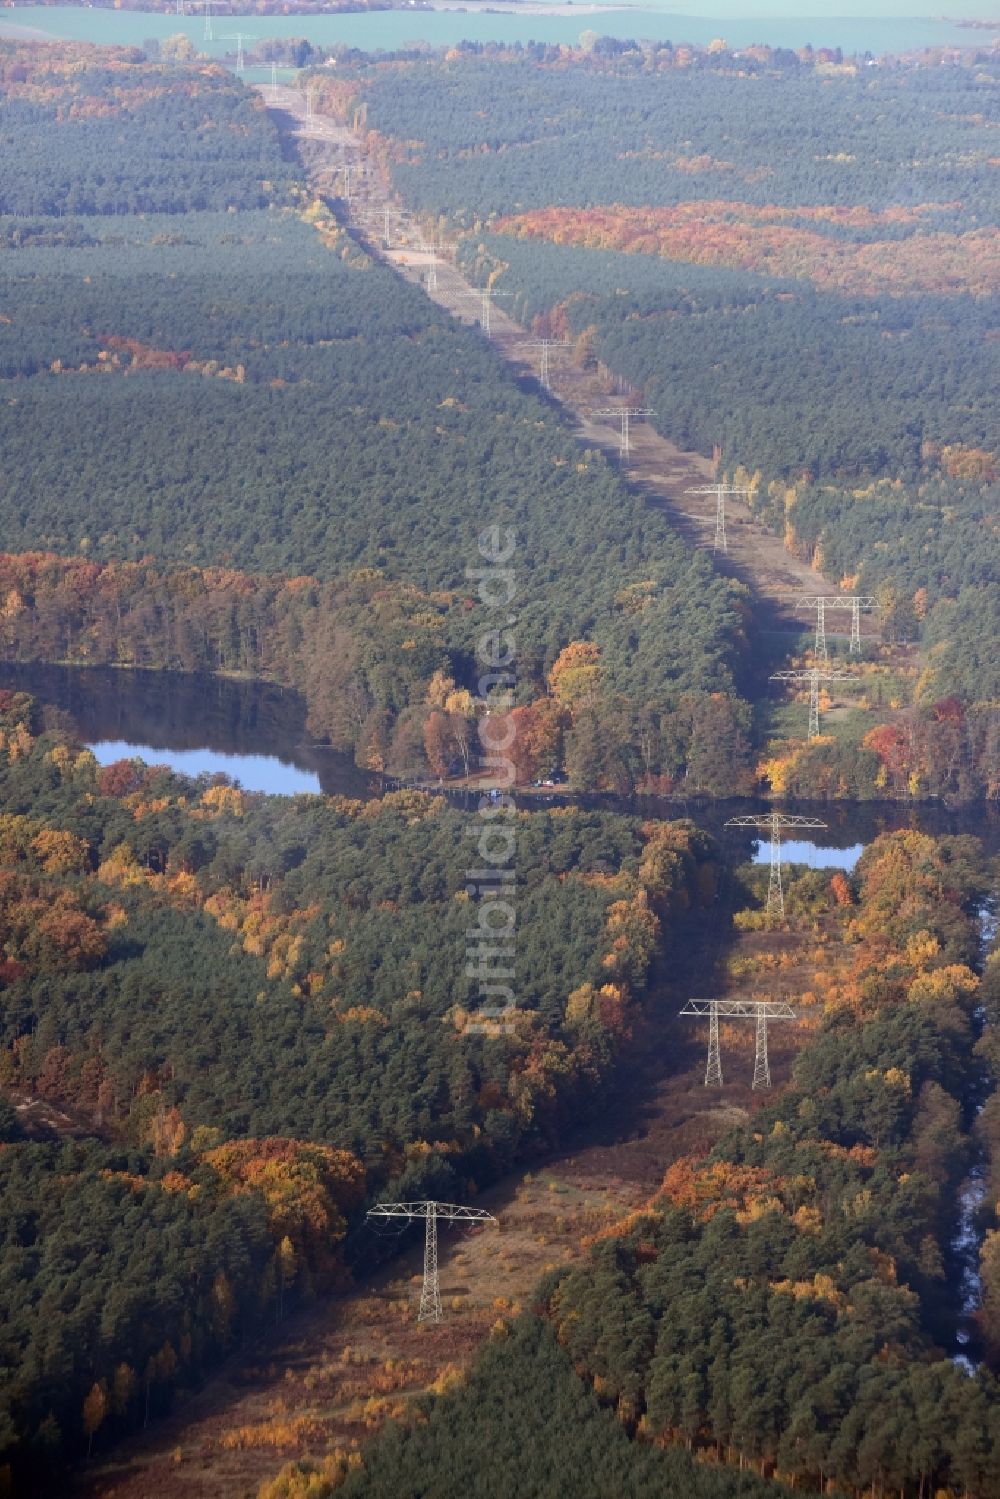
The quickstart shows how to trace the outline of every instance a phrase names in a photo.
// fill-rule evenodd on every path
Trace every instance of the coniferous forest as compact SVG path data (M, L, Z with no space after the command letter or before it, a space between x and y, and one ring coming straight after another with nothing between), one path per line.
M990 639L1000 622L993 585L997 575L996 311L998 202L989 142L996 82L996 53L978 52L945 67L755 50L688 55L604 40L573 62L551 54L483 59L471 46L442 61L359 67L350 104L402 198L459 237L459 262L504 308L540 334L574 341L578 358L603 361L654 413L652 423L680 446L720 455L721 477L751 487L754 516L844 588L878 596L888 637L921 641L925 660L912 689L905 755L907 779L926 794L942 794L942 757L920 749L921 713L951 694L963 705L963 760L983 791L992 783L968 711L995 703L1000 685L972 637L971 617ZM863 744L816 754L783 745L771 758L784 762L777 791L793 783L800 794L826 794L839 780L868 795L884 791L901 768L880 737ZM539 110L547 122L543 137L530 125Z
M4 1107L4 1456L20 1482L46 1475L88 1446L86 1400L96 1385L110 1433L127 1431L273 1316L287 1259L289 1301L334 1288L344 1269L339 1244L362 1203L377 1196L455 1198L491 1181L521 1154L558 1143L571 1123L602 1108L633 1007L641 1004L653 949L680 939L691 913L711 898L714 877L710 841L689 824L648 824L600 813L525 813L517 834L522 893L516 983L524 1004L503 1028L476 1025L477 990L463 972L468 921L466 817L440 800L402 791L369 803L321 798L267 798L126 761L103 768L63 730L46 728L38 705L24 694L0 694L2 1087L70 1111L86 1138L58 1145L23 1139L15 1109Z
M5 127L38 137L55 180L43 202L12 178L1 223L9 311L0 327L0 367L12 393L0 416L6 465L0 528L11 574L4 614L5 648L13 656L267 674L307 692L314 728L374 768L440 774L461 761L451 733L445 762L425 751L423 730L436 707L435 674L467 694L475 679L466 569L474 564L481 515L515 528L520 542L519 607L525 642L521 694L563 733L572 722L547 681L561 651L581 640L600 653L606 694L620 720L607 772L622 782L638 776L634 721L652 715L665 759L712 791L747 777L746 710L739 694L746 600L629 490L599 451L581 451L560 411L510 375L492 351L344 236L327 207L292 182L270 117L230 78L214 69L164 70L126 55L82 71L43 48L9 48ZM101 179L123 121L138 137L134 182L147 183L146 153L164 132L184 142L186 168L174 198L79 199L79 182ZM705 713L723 719L716 764L699 765L690 723ZM58 562L34 553L87 559L71 581ZM577 759L593 758L595 731L584 723ZM225 98L225 135L216 121L217 96ZM139 572L109 565L141 561Z
M574 368L649 406L655 430L749 493L749 528L844 591L877 599L880 629L851 659L853 697L807 740L802 698L776 706L768 673L815 663L809 636L764 613L753 575L725 565L610 453L580 436L567 403L389 262L339 191L291 108L207 59L137 48L0 40L0 661L256 678L300 693L309 737L355 756L371 797L270 796L130 757L102 765L70 717L29 691L0 690L0 1498L117 1483L155 1432L238 1365L273 1391L267 1418L219 1441L272 1456L258 1499L556 1496L721 1499L828 1493L859 1499L996 1499L1000 1491L1000 969L990 947L998 878L992 806L1000 793L997 327L996 48L879 61L784 49L632 43L586 31L577 48L467 45L367 57L344 48L295 80L410 224L528 333L562 343ZM280 1340L289 1320L343 1314L353 1292L412 1245L375 1246L365 1213L375 1203L466 1203L598 1148L608 1197L544 1219L542 1275L448 1345L446 1327L410 1328L434 1354L408 1365L337 1340L337 1380L353 1368L349 1450L333 1444L329 1357L300 1377ZM756 792L773 798L895 799L912 809L836 871L786 865L781 898L701 803ZM704 1089L703 1034L676 1018L689 991L783 998L794 1020L758 1087L761 1033L725 1026L726 1088ZM516 848L508 999L482 1010L484 897L471 835L486 825ZM483 674L483 536L516 537L516 633L517 677ZM562 786L561 804L508 794L480 773L496 726L507 732L510 786ZM977 835L923 832L923 803L977 807ZM616 1184L616 1153L649 1136L663 1152ZM624 812L634 791L676 796L672 820ZM175 1493L214 1458L181 1440ZM498 1262L516 1270L517 1230Z

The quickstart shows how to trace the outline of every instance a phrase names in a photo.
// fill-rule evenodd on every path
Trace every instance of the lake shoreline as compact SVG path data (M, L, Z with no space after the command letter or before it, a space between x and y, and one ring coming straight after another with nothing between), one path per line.
M236 775L247 791L268 795L320 794L366 800L400 790L447 798L449 804L477 813L484 793L497 788L480 781L395 776L357 766L351 751L340 751L310 739L306 725L307 701L294 687L244 675L171 672L131 664L105 665L0 660L0 689L28 692L43 704L70 714L84 743L124 744L153 763L174 764L181 774L193 773L178 757L197 750L241 759L241 765L209 765L200 773ZM563 785L548 787L518 786L512 793L521 811L574 805L592 812L668 820L692 818L726 839L725 820L734 814L767 814L776 808L821 818L828 825L822 839L838 847L867 842L883 831L906 826L932 834L979 833L1000 852L1000 806L986 801L951 807L937 801L829 799L791 802L766 792L747 799L717 798L678 790L669 795L580 792ZM290 781L289 770L312 773L315 786L275 790L277 780Z

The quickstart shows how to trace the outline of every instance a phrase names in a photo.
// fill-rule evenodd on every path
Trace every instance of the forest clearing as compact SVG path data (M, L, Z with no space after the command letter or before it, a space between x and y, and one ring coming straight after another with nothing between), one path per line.
M717 966L721 992L766 984L769 995L789 998L816 989L818 960L829 971L851 956L838 942L836 923L827 923L817 950L815 920L793 915L784 923L731 932L721 904L705 916L700 936L655 978L620 1069L619 1092L602 1124L583 1128L577 1143L512 1174L473 1200L498 1218L498 1228L441 1231L439 1245L444 1321L437 1326L417 1324L422 1243L361 1278L348 1293L299 1311L250 1354L236 1354L197 1394L179 1393L173 1412L152 1432L127 1439L80 1480L83 1499L202 1499L257 1490L289 1456L355 1452L394 1417L405 1420L412 1400L449 1389L469 1370L482 1344L532 1304L532 1292L546 1273L586 1261L590 1243L655 1199L668 1166L705 1155L724 1134L746 1122L769 1095L752 1091L754 1028L742 1022L721 1025L725 1092L704 1087L706 1024L677 1018L691 987ZM770 1053L775 1086L780 1089L812 1029L807 1025L780 1025L771 1030ZM846 889L843 879L815 872L804 877L814 905L819 891ZM733 871L722 870L722 900L731 899ZM376 1253L384 1247L373 1228L369 1241ZM796 910L796 881L790 881L790 910Z
M361 238L367 251L397 270L458 320L473 327L481 322L481 293L462 274L445 244L433 254L423 247L425 236L416 220L389 190L381 173L373 167L364 173L362 189L346 205L348 226ZM631 427L632 455L625 474L653 506L664 510L691 544L712 547L716 515L713 497L688 492L718 482L717 464L697 453L682 450L647 423L638 422ZM727 502L728 553L714 560L728 573L747 583L771 620L788 629L802 628L802 615L796 616L791 600L796 593L836 592L839 586L789 552L778 537L754 520L746 503L737 497ZM364 136L316 111L307 117L304 96L296 89L260 87L267 105L295 119L300 143L306 145L309 177L316 191L326 198L345 161L365 163ZM552 357L550 395L571 414L581 441L618 454L618 428L592 416L594 411L623 398L621 388L606 370L581 368L566 350ZM537 375L538 359L531 335L494 302L490 310L490 340L502 355L520 374ZM382 235L387 210L400 241L386 248ZM877 620L865 615L861 628L866 637L877 634ZM641 392L629 392L623 403L639 399ZM831 637L850 632L831 628Z

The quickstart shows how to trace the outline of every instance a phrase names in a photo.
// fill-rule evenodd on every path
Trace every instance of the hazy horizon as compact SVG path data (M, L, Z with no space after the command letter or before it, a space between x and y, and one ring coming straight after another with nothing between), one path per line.
M733 20L785 18L816 19L855 18L904 20L908 19L961 21L967 19L994 21L1000 29L1000 17L996 6L963 3L945 10L939 5L920 4L920 0L876 0L875 6L856 0L834 0L833 7L825 6L818 0L805 0L805 4L797 4L792 0L711 0L704 4L686 4L681 0L665 0L663 8L677 14L695 18ZM643 0L643 8L647 8L652 0ZM657 8L656 0L651 2Z

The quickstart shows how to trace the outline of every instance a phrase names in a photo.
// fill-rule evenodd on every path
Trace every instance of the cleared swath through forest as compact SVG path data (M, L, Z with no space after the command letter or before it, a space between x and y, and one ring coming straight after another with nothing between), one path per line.
M572 1147L514 1172L474 1200L501 1220L499 1231L440 1232L439 1249L444 1321L438 1325L416 1323L423 1250L419 1234L403 1256L379 1266L386 1242L373 1231L367 1232L373 1266L348 1293L295 1312L264 1345L232 1356L198 1393L180 1397L173 1412L147 1432L127 1439L81 1475L76 1492L80 1499L212 1499L221 1494L252 1494L288 1460L309 1453L360 1448L419 1394L442 1389L471 1364L496 1322L516 1316L547 1271L581 1262L588 1238L641 1207L659 1189L665 1169L682 1155L702 1152L746 1116L756 1097L751 1090L753 1044L750 1027L726 1037L728 1080L724 1096L704 1088L704 1038L676 1015L692 986L703 986L721 942L721 912L713 908L690 944L678 949L648 995L622 1070L623 1086L608 1116L582 1133ZM805 1038L790 1027L771 1044L776 1079L783 1082ZM762 943L758 933L741 937L738 950L755 953ZM788 935L782 943L797 953L802 939ZM794 984L797 970L789 969L782 982Z
M430 251L419 223L389 192L380 174L365 166L364 137L316 111L307 121L305 98L297 89L260 87L267 106L292 120L301 143L308 142L307 166L311 187L337 210L368 251L416 285L460 322L474 327L481 322L482 291L468 282L451 261L447 244ZM728 550L715 564L750 587L761 627L801 631L810 627L811 615L795 612L792 600L801 593L837 593L838 585L787 551L782 539L752 520L747 504L731 497L726 504ZM652 505L668 513L681 534L694 545L713 545L716 503L711 495L687 493L717 482L716 463L698 453L681 450L644 421L633 422L628 479ZM582 370L564 349L550 352L550 394L572 417L581 441L612 454L618 453L619 429L613 419L593 419L591 413L614 403L641 405L641 391L621 395L605 370ZM532 333L514 322L494 300L490 307L490 339L495 348L519 375L538 376L539 358ZM878 616L865 616L860 621L863 636L878 636ZM849 615L844 613L827 635L849 637ZM338 196L347 181L344 167L351 163L351 201ZM391 232L389 249L383 239L387 211Z
M496 1319L527 1298L545 1269L579 1260L584 1239L648 1200L672 1159L703 1150L750 1107L751 1036L727 1038L731 1082L723 1099L704 1091L704 1044L675 1017L692 984L701 987L720 939L717 912L681 967L652 995L627 1069L631 1087L598 1135L528 1173L518 1173L477 1199L502 1217L502 1232L442 1237L442 1289L448 1310L441 1328L420 1329L412 1314L421 1256L419 1245L390 1267L378 1270L349 1296L293 1316L270 1346L232 1359L224 1371L147 1437L127 1442L82 1481L84 1493L103 1499L147 1499L160 1494L200 1499L222 1492L249 1492L293 1453L333 1441L347 1448L373 1435L391 1409L467 1365ZM696 528L705 506L682 493L712 476L712 465L645 430L635 433L634 476L695 540L711 539L711 527ZM744 551L754 559L753 587L777 606L783 593L816 585L817 575L783 554L779 542L741 524L733 526L732 559L739 568ZM559 399L578 416L583 440L617 448L617 433L585 423L586 411L607 401L596 380L566 364L555 372ZM451 266L438 260L435 300L464 322L477 322L478 295ZM528 336L494 307L494 341L513 365L534 374ZM406 250L381 255L413 281L423 280L431 256ZM802 1039L790 1033L775 1040L775 1072L783 1078ZM351 133L322 121L331 156L358 145ZM369 249L381 254L376 228L354 217ZM760 936L745 935L739 945L744 956L756 953ZM778 549L770 571L760 559L766 543ZM383 215L383 201L368 201L368 213ZM782 977L789 986L799 977L793 966Z

